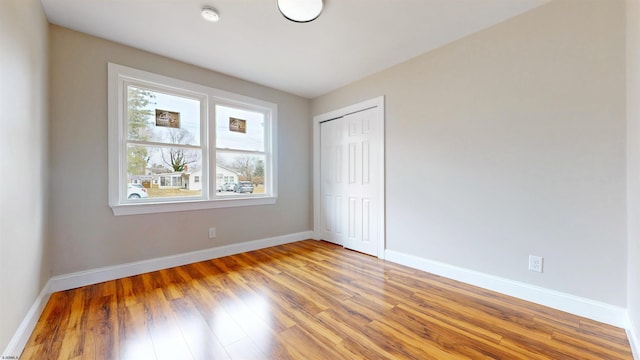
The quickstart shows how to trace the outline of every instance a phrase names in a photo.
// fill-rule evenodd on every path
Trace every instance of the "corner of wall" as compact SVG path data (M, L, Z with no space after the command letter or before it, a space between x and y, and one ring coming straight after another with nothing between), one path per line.
M634 359L640 360L640 333L637 328L633 323L629 317L627 321L626 331L627 335Z
M20 187L30 191L18 193L13 186L0 188L0 211L3 215L0 224L0 246L3 260L0 266L0 293L5 294L0 300L0 349L6 348L6 356L15 356L21 340L13 334L29 331L31 323L24 320L30 318L46 301L47 288L45 284L52 272L50 246L47 236L48 182L48 135L49 121L48 90L49 68L49 26L41 3L37 0L1 0L0 5L0 52L2 56L2 66L0 70L0 105L4 127L0 134L0 151L3 163L0 178L8 178L20 173Z
M640 189L638 185L640 181L640 105L637 100L640 96L640 0L626 0L626 23L627 89L627 234L628 238L627 265L627 292L628 320L627 333L632 350L636 359L640 359L640 221L637 220L640 215Z

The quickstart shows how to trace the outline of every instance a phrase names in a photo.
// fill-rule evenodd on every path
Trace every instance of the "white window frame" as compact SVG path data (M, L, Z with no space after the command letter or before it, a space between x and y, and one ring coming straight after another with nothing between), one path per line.
M276 145L277 104L241 95L116 64L108 63L108 127L109 205L116 216L127 215L199 210L205 209L275 204L277 199L277 158ZM202 187L202 196L178 198L157 198L132 201L126 198L127 189L126 150L127 141L126 124L127 88L128 84L144 86L145 88L169 90L177 95L183 94L201 99L201 125L202 173L200 180ZM255 110L265 114L265 194L218 195L216 188L216 157L215 110L217 104Z

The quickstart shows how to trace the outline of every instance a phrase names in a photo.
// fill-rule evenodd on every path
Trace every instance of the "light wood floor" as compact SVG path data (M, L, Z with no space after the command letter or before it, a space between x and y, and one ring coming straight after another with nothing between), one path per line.
M629 345L623 330L380 260L327 243L310 240L131 277L53 294L32 335L21 358L26 359L272 359L531 359L632 359Z

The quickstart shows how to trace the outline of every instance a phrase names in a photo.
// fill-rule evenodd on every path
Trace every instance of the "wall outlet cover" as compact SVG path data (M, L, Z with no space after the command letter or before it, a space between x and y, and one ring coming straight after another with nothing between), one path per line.
M531 272L532 271L543 273L543 257L534 255L529 255L529 259L528 268Z

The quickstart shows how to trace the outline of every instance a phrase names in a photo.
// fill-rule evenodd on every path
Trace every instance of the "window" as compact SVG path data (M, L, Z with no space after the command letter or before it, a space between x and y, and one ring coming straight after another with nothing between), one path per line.
M114 64L109 64L109 203L116 215L123 215L251 205L274 204L276 199L276 175L274 140L277 106L267 102ZM132 193L131 184L144 184L145 194Z
M250 181L253 185L252 194L264 194L266 190L264 178L264 165L266 157L265 146L265 113L248 108L226 105L216 105L216 158L217 170L223 174L223 180L228 184L240 181ZM234 193L224 192L224 196ZM221 180L217 185L224 186Z

